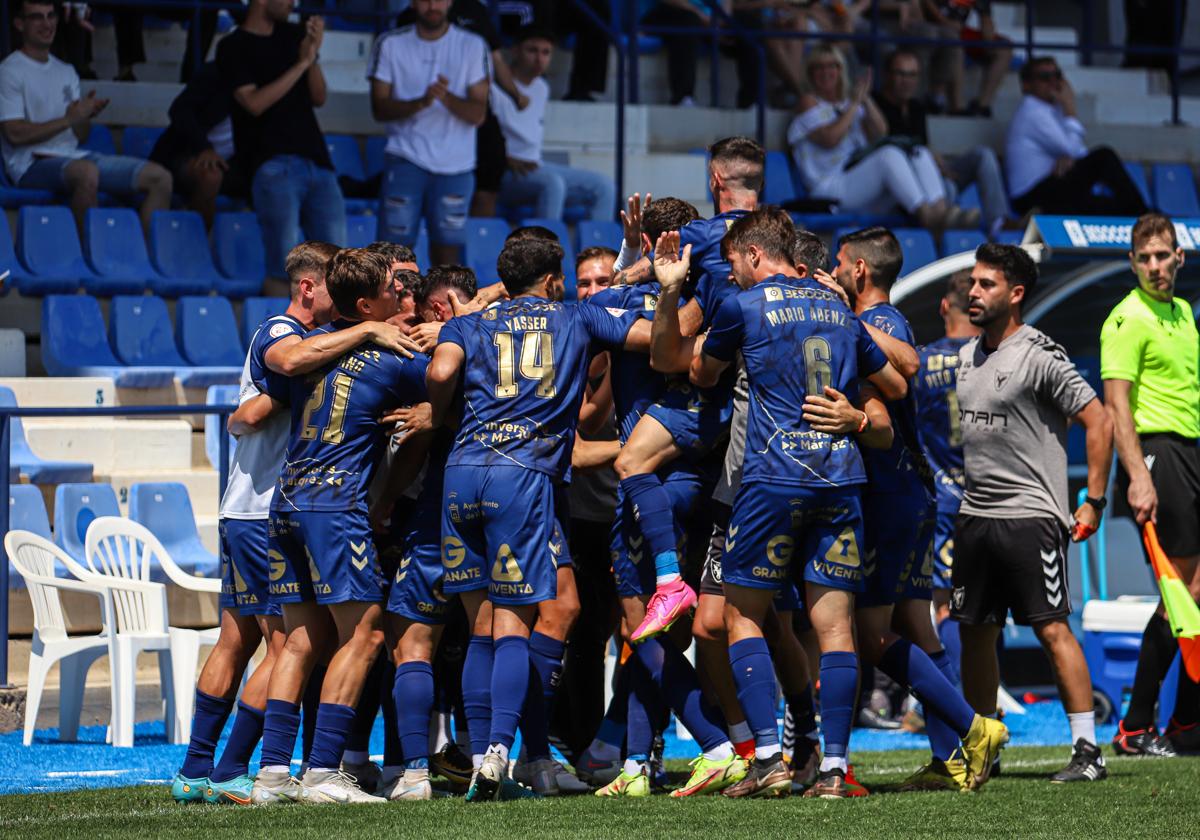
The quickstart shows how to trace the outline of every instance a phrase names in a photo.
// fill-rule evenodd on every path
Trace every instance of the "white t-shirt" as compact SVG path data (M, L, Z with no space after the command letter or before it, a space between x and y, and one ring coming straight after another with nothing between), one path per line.
M45 63L37 61L18 49L0 63L0 121L25 120L35 123L43 123L63 117L69 104L80 97L80 79L72 66L52 56ZM13 147L5 138L1 144L4 162L10 180L16 184L32 164L35 156L79 157L83 155L74 132L68 127L52 137L39 143Z
M1077 118L1066 116L1059 106L1030 95L1025 95L1010 123L1006 139L1005 167L1010 194L1014 197L1022 196L1051 174L1059 158L1064 157L1079 159L1089 154L1084 140L1085 128Z
M489 92L490 106L500 125L505 139L507 156L522 161L541 164L544 132L544 115L550 92L550 87L543 77L537 77L527 86L514 78L513 82L518 91L528 99L529 103L524 110L519 110L515 101L497 85L492 85Z
M797 115L789 125L787 138L806 188L815 195L820 195L823 182L840 174L846 162L855 151L865 147L868 143L863 127L865 107L859 104L850 128L839 143L831 148L824 147L809 139L808 135L813 131L835 122L850 106L849 100L838 103L822 102Z
M421 98L440 75L448 79L448 92L460 98L466 98L468 87L490 77L490 54L486 42L479 36L451 24L443 37L433 41L421 39L415 25L390 31L377 39L369 64L367 78L391 84L393 100L409 101ZM440 102L436 101L407 118L388 123L386 153L406 159L430 173L449 175L472 171L476 164L476 127L455 116Z

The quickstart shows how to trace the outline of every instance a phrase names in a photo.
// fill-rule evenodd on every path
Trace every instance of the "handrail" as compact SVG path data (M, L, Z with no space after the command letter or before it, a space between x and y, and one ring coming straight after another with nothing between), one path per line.
M10 505L11 433L12 419L18 417L84 417L167 416L197 414L218 415L222 425L218 448L218 500L224 493L228 479L229 457L229 437L223 430L228 417L236 410L236 406L224 404L201 404L203 405L62 407L0 407L0 688L11 688L8 679L9 607L9 564L3 542L10 528Z

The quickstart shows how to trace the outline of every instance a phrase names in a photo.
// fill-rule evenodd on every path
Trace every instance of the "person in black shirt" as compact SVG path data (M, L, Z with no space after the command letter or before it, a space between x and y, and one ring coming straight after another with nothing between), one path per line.
M311 17L302 25L288 23L292 0L250 0L244 23L218 44L216 62L222 78L233 94L232 122L236 154L251 175L251 194L263 235L269 276L283 278L286 254L303 239L343 243L346 237L344 200L314 110L326 102L326 84L318 59L325 24L321 17Z

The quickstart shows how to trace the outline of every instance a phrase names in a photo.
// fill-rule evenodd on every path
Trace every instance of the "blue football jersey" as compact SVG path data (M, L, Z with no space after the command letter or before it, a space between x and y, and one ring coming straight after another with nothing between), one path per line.
M542 298L522 297L496 303L480 312L450 320L441 330L438 343L456 343L464 352L462 421L447 465L516 466L546 473L560 482L568 471L580 406L586 384L587 367L596 351L620 348L639 315L626 309L583 305L567 305Z
M704 316L702 329L708 327L726 299L739 290L731 279L732 268L721 252L721 242L726 233L735 221L749 213L744 210L733 210L715 216L710 219L693 221L680 229L680 248L691 243L692 247L690 273L696 284L695 296Z
M911 493L927 479L927 469L917 441L915 401L911 389L904 399L886 403L894 433L892 446L885 450L864 448L864 456L869 482L869 493ZM888 335L915 346L915 341L910 325L897 308L887 303L880 303L869 308L860 315L861 320Z
M960 349L971 339L943 337L919 349L920 368L911 388L915 396L918 438L923 451L933 471L939 508L957 509L962 498L964 483L962 440L956 385Z
M275 399L285 403L290 399L290 378L269 369L265 362L265 353L276 343L290 335L303 339L308 331L297 319L285 314L279 314L264 320L257 328L251 340L247 361L250 382L262 393L268 394Z
M426 401L425 374L430 357L417 353L412 360L368 343L310 375L292 378L291 427L283 468L272 503L273 511L345 511L366 509L368 490L389 432L379 421L380 416L392 408ZM353 322L341 320L314 330L310 335L332 332L353 326Z
M835 294L814 281L778 275L729 297L717 314L702 351L707 355L732 363L741 350L750 385L743 484L758 481L824 488L861 484L867 479L858 446L849 435L834 436L816 431L802 418L804 399L809 393L822 394L824 386L832 386L852 399L856 396L858 379L880 370L888 361L853 313Z

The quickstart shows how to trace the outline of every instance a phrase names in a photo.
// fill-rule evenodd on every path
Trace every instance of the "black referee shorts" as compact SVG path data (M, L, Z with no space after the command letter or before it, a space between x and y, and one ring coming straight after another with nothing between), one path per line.
M1158 500L1156 528L1162 548L1169 557L1184 557L1200 554L1200 451L1196 440L1169 433L1155 433L1140 436L1142 451L1156 491ZM1118 461L1114 514L1133 518L1128 504L1129 476Z
M1067 617L1071 611L1067 577L1067 531L1057 518L1046 517L997 519L959 513L956 522L952 576L951 617L968 625L1004 624L1010 609L1015 623L1027 626Z

